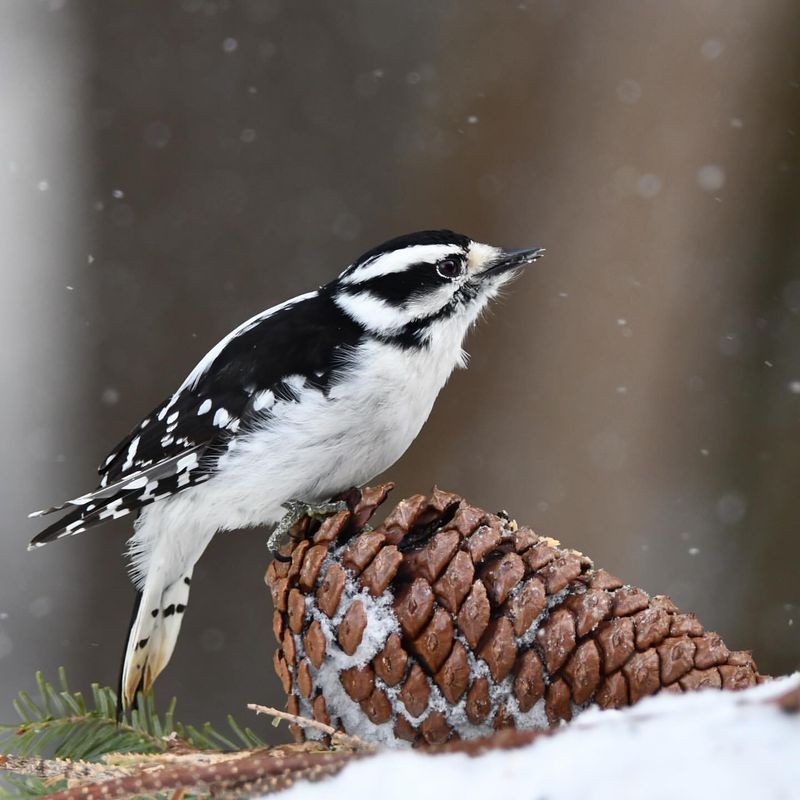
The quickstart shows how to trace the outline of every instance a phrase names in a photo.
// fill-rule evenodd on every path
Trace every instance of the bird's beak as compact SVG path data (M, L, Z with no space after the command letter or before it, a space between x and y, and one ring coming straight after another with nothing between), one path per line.
M539 247L532 248L504 250L481 272L481 277L503 273L510 270L523 267L539 259L544 253L546 249Z

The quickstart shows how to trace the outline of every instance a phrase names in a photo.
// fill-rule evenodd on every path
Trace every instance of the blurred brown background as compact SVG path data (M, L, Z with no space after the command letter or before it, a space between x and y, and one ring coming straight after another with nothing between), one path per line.
M800 512L798 508L800 392L800 7L795 0L438 2L237 0L6 0L0 7L0 316L3 431L0 536L0 719L10 719L12 693L32 686L34 671L65 665L75 685L115 681L132 598L121 556L128 520L29 555L24 546L39 527L24 514L94 486L94 468L122 435L177 384L209 347L244 317L331 278L361 251L397 233L444 225L499 245L546 245L549 255L526 274L470 339L471 368L453 377L416 444L391 471L399 495L442 485L492 509L500 508L594 557L598 563L654 593L667 593L738 648L753 648L763 671L780 673L800 667ZM264 531L218 537L200 563L178 651L158 687L161 698L176 692L183 718L219 720L250 702L279 703L281 694L272 674Z

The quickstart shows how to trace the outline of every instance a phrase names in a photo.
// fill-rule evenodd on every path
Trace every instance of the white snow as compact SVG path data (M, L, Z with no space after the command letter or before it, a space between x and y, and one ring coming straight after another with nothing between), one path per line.
M724 49L724 44L719 39L711 38L704 41L700 49L703 58L710 61L715 60L721 55Z
M726 179L725 171L719 164L707 164L702 166L697 170L696 179L699 186L704 190L708 192L714 192L719 190L724 186Z
M726 525L734 525L740 522L745 516L747 509L747 501L745 497L735 492L728 492L720 497L716 505L716 514L719 520Z
M616 93L618 98L623 104L632 105L636 103L640 100L642 93L642 87L637 81L630 79L625 79L619 83L616 89Z
M661 178L657 175L650 173L645 173L638 178L637 185L637 193L641 196L648 199L652 198L659 194L663 185Z
M356 578L348 571L339 610L331 620L316 607L311 597L306 599L307 610L321 625L327 644L325 660L318 670L311 666L312 678L315 686L320 688L325 697L330 715L340 720L346 731L386 744L396 744L391 722L378 725L372 723L357 704L345 692L340 681L340 672L352 667L360 667L372 660L383 647L390 634L399 631L400 627L392 608L393 595L389 591L374 599L366 589L361 588ZM357 599L362 602L367 616L367 625L362 635L362 640L352 655L347 655L337 644L336 631L352 601ZM311 706L300 696L301 714L311 716ZM295 635L295 645L299 653L304 653L304 644L301 637ZM397 690L392 690L377 678L376 685L392 696ZM333 559L329 556L323 563L322 572L326 570Z
M118 389L109 386L103 389L101 396L101 402L106 405L111 406L115 405L120 400L120 393Z
M590 797L594 800L664 800L729 797L768 800L797 797L800 784L800 714L790 714L769 701L800 685L800 673L741 692L706 691L681 695L661 694L622 711L590 710L552 736L542 737L522 749L490 752L478 757L455 754L432 756L416 751L390 751L349 764L339 776L313 784L300 782L280 796L286 800L373 800L377 795L383 800L420 800L505 798L567 800Z

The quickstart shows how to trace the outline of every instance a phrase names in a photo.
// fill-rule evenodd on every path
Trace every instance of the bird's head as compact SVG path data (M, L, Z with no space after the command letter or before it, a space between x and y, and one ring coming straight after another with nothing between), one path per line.
M364 254L346 269L330 286L333 300L345 313L373 334L404 343L420 345L431 339L440 322L462 323L465 331L492 297L527 265L541 256L542 248L507 250L474 241L466 236L446 230L413 233L390 240Z

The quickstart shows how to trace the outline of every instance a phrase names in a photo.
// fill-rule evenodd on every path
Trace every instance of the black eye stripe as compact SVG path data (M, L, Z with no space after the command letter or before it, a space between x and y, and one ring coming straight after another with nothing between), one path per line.
M410 266L400 271L377 276L353 285L345 285L341 287L349 294L359 294L366 291L390 303L399 304L405 301L410 297L423 294L442 285L443 280L437 272L434 265L428 262L422 262Z

